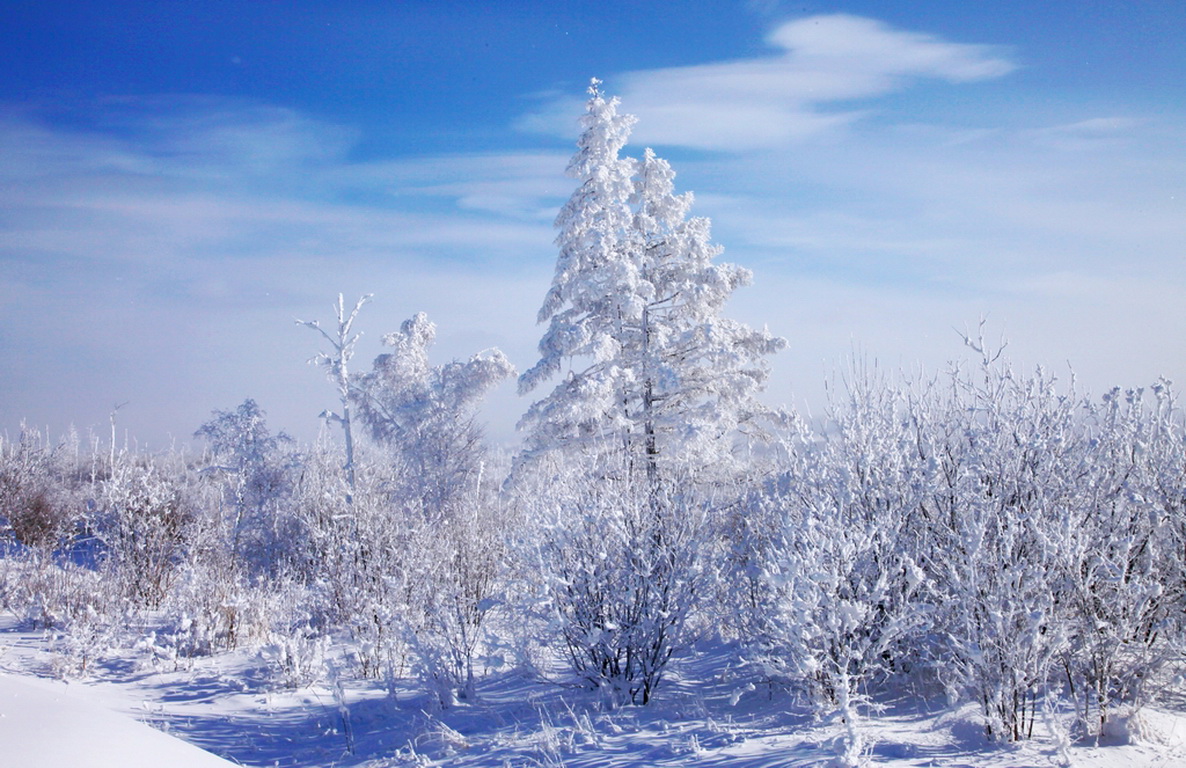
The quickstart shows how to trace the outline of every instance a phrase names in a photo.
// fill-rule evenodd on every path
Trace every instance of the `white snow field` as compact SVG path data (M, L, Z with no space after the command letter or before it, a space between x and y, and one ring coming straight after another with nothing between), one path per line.
M842 737L842 725L814 720L783 692L745 679L722 665L726 650L712 647L683 660L649 706L605 710L591 694L515 672L490 674L478 686L478 700L442 711L415 688L347 678L295 690L278 688L258 652L239 652L165 665L127 652L96 665L87 678L66 682L48 678L55 662L51 645L41 633L18 630L10 617L0 617L0 765L4 768L213 768L234 765L289 768L431 766L548 766L633 768L686 765L761 768L834 765ZM930 709L898 704L887 694L882 713L857 725L867 744L864 763L879 766L947 766L953 768L1015 768L1071 765L1086 768L1171 768L1186 766L1186 713L1149 709L1109 743L1059 743L1044 732L1017 746L987 742L976 706L949 707L940 697Z
M233 764L193 745L158 730L96 702L92 691L56 681L2 674L0 679L0 761L4 766L39 768L165 768L224 768Z

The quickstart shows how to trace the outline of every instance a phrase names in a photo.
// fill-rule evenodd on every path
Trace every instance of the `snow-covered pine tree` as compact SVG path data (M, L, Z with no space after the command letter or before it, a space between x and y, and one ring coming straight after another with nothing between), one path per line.
M691 194L675 195L672 168L648 149L640 161L620 155L636 119L618 113L618 100L605 98L593 80L578 147L567 172L581 183L556 218L558 255L554 280L538 316L548 327L539 345L541 359L518 380L523 395L559 375L553 392L532 405L522 421L527 459L561 454L561 461L528 461L521 464L526 509L539 513L535 483L551 488L541 520L538 573L573 673L622 702L646 703L661 680L668 660L686 647L714 567L709 543L716 522L709 497L698 495L695 487L731 474L734 448L746 434L760 431L762 417L776 415L755 398L768 376L764 357L785 346L783 340L720 316L724 304L736 288L750 281L749 271L712 261L722 250L711 243L709 221L690 217Z
M541 360L519 378L520 393L529 393L575 360L588 361L584 368L571 367L549 395L533 404L520 424L528 431L527 450L536 452L571 444L603 441L607 448L624 448L652 482L666 466L694 468L722 464L742 431L760 429L759 420L774 413L756 400L769 371L763 358L785 346L785 340L721 316L722 308L735 289L750 282L749 270L712 261L723 250L710 242L710 222L704 218L688 218L692 194L675 195L671 166L648 149L640 161L620 156L636 118L618 113L618 98L606 99L593 79L577 150L566 172L582 182L556 218L559 253L554 280L539 313L539 322L550 324L539 345Z

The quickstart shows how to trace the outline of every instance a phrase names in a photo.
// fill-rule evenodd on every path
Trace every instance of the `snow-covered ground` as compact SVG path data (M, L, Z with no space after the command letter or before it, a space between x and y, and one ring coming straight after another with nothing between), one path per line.
M25 676L0 673L0 748L3 752L3 764L15 768L66 768L71 765L118 768L156 768L163 765L172 768L224 768L232 763L112 709L109 703L89 688Z
M748 682L725 670L719 648L684 661L652 706L604 710L590 694L510 673L488 676L479 687L479 700L442 712L411 687L388 690L380 683L346 678L298 690L279 689L258 654L244 651L161 668L131 654L103 661L87 679L64 682L48 678L55 661L43 634L18 630L11 619L0 619L0 764L10 768L61 768L163 766L174 768L214 768L227 765L296 767L483 766L737 766L741 768L827 765L837 752L842 733L839 723L815 722L780 691ZM951 708L938 700L932 709L897 705L888 696L884 712L858 725L868 745L867 760L872 765L989 768L1072 765L1090 768L1186 766L1186 713L1151 709L1111 744L1062 744L1044 733L1017 747L987 743L974 706Z

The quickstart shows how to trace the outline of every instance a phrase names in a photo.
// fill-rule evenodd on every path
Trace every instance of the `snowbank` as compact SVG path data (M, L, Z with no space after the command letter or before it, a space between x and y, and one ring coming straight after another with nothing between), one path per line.
M63 683L0 673L0 741L4 765L10 768L195 768L230 768L233 764L183 741L156 730L145 724L92 703Z

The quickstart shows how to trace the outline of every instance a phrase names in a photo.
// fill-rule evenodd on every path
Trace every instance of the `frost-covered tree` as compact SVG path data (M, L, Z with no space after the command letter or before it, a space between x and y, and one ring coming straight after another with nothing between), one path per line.
M343 295L339 293L335 311L337 324L336 333L331 334L321 327L320 322L296 320L297 323L316 330L330 345L331 352L322 351L309 361L326 369L327 375L336 387L341 405L341 414L326 410L320 415L328 421L335 421L342 426L345 443L345 463L343 467L346 474L348 487L347 502L351 501L356 484L354 440L351 415L352 383L349 365L361 333L355 334L352 328L362 307L373 297L370 293L359 298L349 313L345 312Z
M406 476L417 485L415 491L425 510L437 515L460 494L476 487L484 455L481 427L475 421L475 410L490 389L516 373L513 366L498 348L478 352L468 360L432 366L427 358L437 330L423 312L404 322L399 331L387 334L382 341L393 350L376 358L370 371L352 380L352 398L357 404L358 416L376 441L391 448L407 470Z
M762 421L777 414L756 400L767 376L766 356L785 346L785 341L722 316L731 293L751 279L748 270L714 262L722 250L711 242L709 220L690 217L691 194L676 195L672 167L648 149L638 161L621 154L636 119L618 112L618 100L605 98L593 80L578 148L566 171L580 184L556 217L558 256L554 278L537 318L548 326L539 344L540 360L518 380L523 395L559 377L551 392L530 406L520 425L527 432L526 451L517 478L524 484L547 482L553 457L572 466L559 482L570 486L565 521L542 524L540 575L554 588L548 593L572 670L590 683L611 689L618 700L648 702L671 656L681 648L702 604L703 573L713 570L715 503L692 487L714 485L737 468L735 448L748 437L764 435Z
M532 405L520 424L528 431L528 450L537 452L574 443L597 442L625 449L635 465L653 482L662 468L676 465L704 467L728 457L735 438L772 413L755 399L768 376L764 357L784 347L784 340L721 316L722 308L735 289L751 280L749 270L713 262L722 250L711 242L709 220L688 217L693 197L674 193L674 171L648 149L641 160L620 156L636 118L618 113L618 99L605 99L594 79L578 146L566 172L581 183L556 218L558 255L554 279L537 318L548 327L539 345L541 359L519 379L520 393L529 393L557 374L562 378L550 394Z
M283 432L273 435L267 427L265 412L250 397L232 411L214 410L213 416L193 434L209 443L209 461L203 472L219 476L226 491L233 518L230 522L231 550L235 557L244 557L256 569L274 566L282 553L285 536L281 526L279 504L291 489L291 471L296 465L292 438Z
M358 418L392 461L387 493L393 504L387 524L399 528L401 548L392 564L403 578L403 616L406 641L415 654L417 674L446 707L457 698L472 698L475 683L474 656L480 646L486 614L491 608L503 557L501 522L490 483L483 481L486 455L482 432L476 420L476 409L490 388L516 373L502 351L491 348L462 361L431 365L428 352L435 338L435 327L422 312L404 322L399 331L384 336L384 343L393 351L377 356L370 372L356 376L351 383Z

